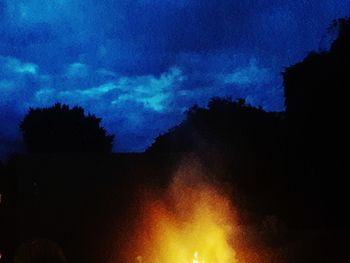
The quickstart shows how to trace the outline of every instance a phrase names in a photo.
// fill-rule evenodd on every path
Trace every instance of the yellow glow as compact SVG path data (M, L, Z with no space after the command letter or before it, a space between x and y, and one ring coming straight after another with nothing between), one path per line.
M175 176L171 186L161 198L149 198L142 206L140 210L140 220L131 245L127 254L129 255L128 263L238 263L233 237L235 227L234 212L228 198L198 177L190 168Z

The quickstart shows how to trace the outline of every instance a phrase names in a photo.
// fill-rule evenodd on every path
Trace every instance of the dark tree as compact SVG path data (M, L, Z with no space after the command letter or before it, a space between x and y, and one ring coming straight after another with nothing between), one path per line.
M346 91L350 84L349 72L350 66L350 20L342 19L333 22L333 27L340 31L337 38L333 43L329 51L318 53L312 52L301 62L287 68L283 74L284 80L286 109L289 117L303 121L307 121L312 116L318 118L320 112L324 113L329 111L336 112L343 109L347 101Z
M67 105L58 103L53 106L48 108L30 108L29 112L25 117L20 126L26 146L29 152L34 153L68 153L87 152L106 153L111 152L113 143L114 135L106 135L106 130L100 126L101 118L98 118L91 114L85 115L83 107L75 107L71 108Z
M350 87L350 19L339 19L331 26L340 32L328 51L310 54L301 62L287 68L283 74L284 80L286 109L289 126L289 171L295 179L296 189L305 194L302 201L308 206L314 208L318 206L323 216L315 213L316 217L330 221L341 219L345 222L344 217L340 216L341 208L344 204L347 193L347 179L348 161L346 156L349 132L348 123L348 97L347 92ZM313 208L307 210L314 212Z
M256 108L246 104L244 99L239 99L233 102L231 99L213 98L209 103L207 108L203 108L196 106L189 109L186 114L186 119L180 124L157 138L154 143L147 151L153 152L189 152L197 150L202 150L206 151L208 147L219 147L223 150L233 150L241 154L246 153L252 154L257 153L258 149L265 152L269 151L273 147L278 146L275 141L279 141L281 124L282 114L264 111L262 108Z
M290 125L291 139L294 141L290 144L296 148L297 154L303 158L307 158L311 162L329 163L330 160L341 161L343 154L339 149L345 146L345 141L348 137L347 118L348 98L347 91L350 86L350 20L340 19L334 22L332 26L337 28L339 32L338 36L331 46L330 50L326 52L309 54L303 61L288 68L283 72L284 81L286 108L287 114ZM341 166L334 163L333 168ZM338 153L339 157L335 157Z

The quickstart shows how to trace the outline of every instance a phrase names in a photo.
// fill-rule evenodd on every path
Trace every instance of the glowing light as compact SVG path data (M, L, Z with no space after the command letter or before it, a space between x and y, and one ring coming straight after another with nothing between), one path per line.
M194 254L194 258L192 262L195 263L199 263L198 257L198 253L197 250Z
M236 255L234 238L235 214L233 210L229 199L222 194L215 188L199 179L192 172L190 167L189 171L182 171L185 175L175 176L174 180L171 186L161 198L151 198L147 197L148 201L144 204L140 210L140 216L139 224L131 240L126 243L131 246L126 249L128 257L126 261L130 263L235 263L239 262Z

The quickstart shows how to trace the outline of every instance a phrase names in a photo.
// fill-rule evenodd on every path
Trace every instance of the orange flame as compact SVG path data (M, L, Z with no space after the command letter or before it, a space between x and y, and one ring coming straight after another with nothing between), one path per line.
M233 236L235 231L235 216L230 200L222 193L206 181L201 175L200 168L188 165L178 171L174 178L172 183L165 193L161 195L161 198L149 198L140 210L140 220L133 240L131 243L127 253L129 256L128 263L238 263Z

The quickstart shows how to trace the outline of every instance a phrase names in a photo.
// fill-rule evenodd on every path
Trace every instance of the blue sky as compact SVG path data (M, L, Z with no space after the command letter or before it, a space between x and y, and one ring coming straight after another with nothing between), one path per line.
M299 61L310 51L327 48L332 36L327 29L333 19L350 15L350 0L289 0L252 0L248 1L224 0L135 0L131 1L121 0L0 0L0 123L0 154L21 146L18 124L29 107L49 106L57 102L83 106L88 111L103 118L103 124L109 132L116 135L115 151L143 151L155 137L181 121L185 110L194 104L205 105L212 96L244 97L252 105L261 105L268 110L283 110L283 92L280 72L290 65Z

